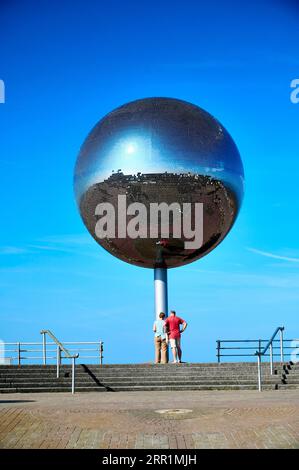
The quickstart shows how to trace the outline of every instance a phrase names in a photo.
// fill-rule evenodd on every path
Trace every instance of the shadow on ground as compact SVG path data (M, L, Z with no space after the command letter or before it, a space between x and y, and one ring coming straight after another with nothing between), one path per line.
M31 403L36 401L34 400L0 400L0 404L15 403Z

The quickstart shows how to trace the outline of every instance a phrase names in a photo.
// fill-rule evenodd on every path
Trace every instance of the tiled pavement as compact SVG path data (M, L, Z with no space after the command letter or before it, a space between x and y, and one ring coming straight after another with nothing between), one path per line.
M253 391L220 391L162 392L79 393L74 396L65 393L0 395L0 448L93 448L110 449L123 448L168 449L233 448L299 448L299 394L297 389L286 391L265 391L261 393ZM188 409L193 411L186 413L157 413L157 410Z

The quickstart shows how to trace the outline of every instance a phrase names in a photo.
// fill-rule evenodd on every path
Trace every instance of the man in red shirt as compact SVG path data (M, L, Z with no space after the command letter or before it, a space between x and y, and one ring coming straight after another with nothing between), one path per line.
M187 325L186 321L176 316L176 311L171 311L169 317L165 321L165 325L169 340L170 346L172 350L173 356L173 363L181 363L182 352L180 342L181 337L181 333L186 329ZM181 331L180 328L181 324L183 325Z

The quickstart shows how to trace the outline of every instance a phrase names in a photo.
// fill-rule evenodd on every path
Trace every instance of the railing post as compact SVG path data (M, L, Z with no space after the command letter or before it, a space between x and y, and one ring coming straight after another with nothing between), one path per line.
M99 357L100 365L104 364L103 363L103 343L101 340L99 343Z
M273 375L273 343L271 343L270 346L270 374Z
M60 371L61 355L61 351L59 346L57 346L57 377L58 379L60 375Z
M258 358L258 389L261 393L262 389L262 380L261 363L261 354L259 353L257 354Z
M21 366L21 351L20 342L17 343L17 348L18 362L18 366Z
M220 350L221 344L220 340L217 340L217 359L219 365L220 362Z
M43 334L43 350L44 364L46 364L46 348L45 335L48 334L52 339L57 346L56 350L57 368L57 378L59 378L60 369L61 361L62 358L61 353L64 352L66 358L68 358L72 360L72 394L76 393L75 392L75 364L76 366L75 359L80 356L78 355L80 354L72 355L71 355L69 351L64 347L62 343L58 341L58 340L53 334L50 330L43 330L39 333Z
M282 364L284 361L284 351L283 340L284 342L283 337L283 328L281 328L280 331L280 360Z
M43 364L45 367L46 363L46 333L44 332L42 333L43 339Z
M259 350L258 348L260 354L261 352L261 339L258 340L258 343L259 347L258 345Z
M72 360L72 394L76 393L75 392L75 357L73 357Z

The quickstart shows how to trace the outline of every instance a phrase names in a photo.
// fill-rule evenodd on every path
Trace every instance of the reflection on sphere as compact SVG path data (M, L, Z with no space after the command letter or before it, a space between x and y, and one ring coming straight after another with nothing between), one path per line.
M230 230L236 218L242 201L244 176L242 163L236 146L228 133L219 122L206 112L195 105L178 100L165 98L149 98L132 102L118 108L107 115L94 127L83 144L76 164L74 183L77 201L83 221L91 234L99 244L115 256L127 262L144 267L165 267L169 268L184 265L204 256L219 244ZM117 208L118 195L126 195L127 205L136 202L142 203L150 210L150 203L203 203L203 242L201 248L185 249L184 244L186 237L174 238L173 233L182 214L172 214L168 238L114 238L98 239L95 233L95 228L98 218L94 211L99 203L110 202Z

